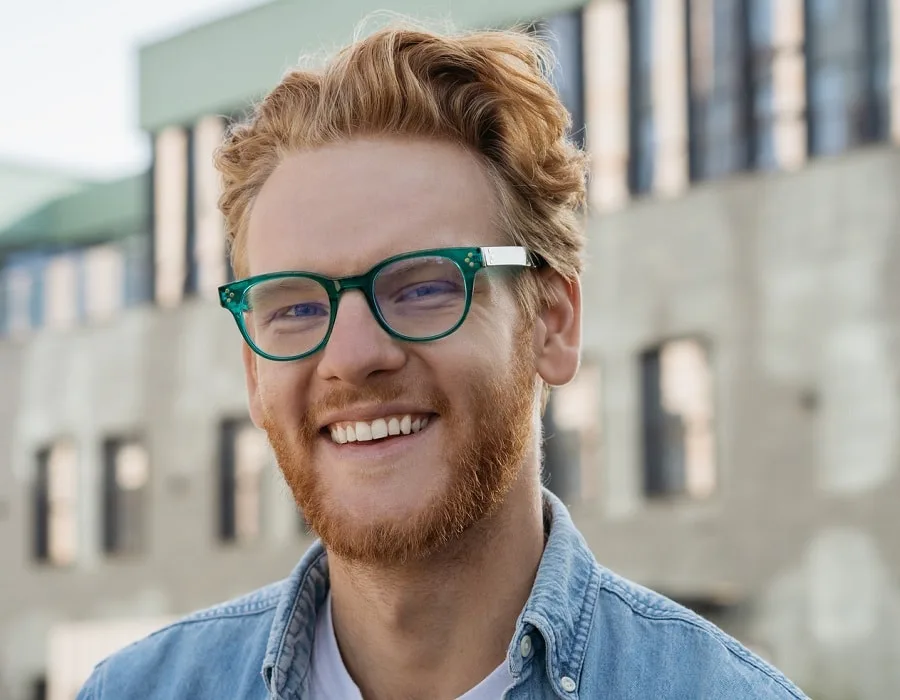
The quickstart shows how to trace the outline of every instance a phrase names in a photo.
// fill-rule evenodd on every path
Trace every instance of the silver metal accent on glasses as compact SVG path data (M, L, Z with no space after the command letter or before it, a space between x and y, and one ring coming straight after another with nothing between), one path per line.
M533 263L529 257L525 248L518 246L494 246L490 247L481 247L480 249L485 266L521 266L534 267Z

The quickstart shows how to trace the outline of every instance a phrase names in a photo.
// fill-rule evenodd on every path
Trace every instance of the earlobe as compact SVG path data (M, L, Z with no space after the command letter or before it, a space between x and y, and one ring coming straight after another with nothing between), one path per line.
M553 270L547 272L549 281L555 292L555 299L539 312L536 328L536 368L543 381L552 386L564 385L573 379L578 369L581 345L582 302L580 281L576 280L567 280Z
M255 426L259 428L263 428L263 413L259 390L257 359L256 355L246 343L243 343L242 352L242 358L244 366L250 417Z

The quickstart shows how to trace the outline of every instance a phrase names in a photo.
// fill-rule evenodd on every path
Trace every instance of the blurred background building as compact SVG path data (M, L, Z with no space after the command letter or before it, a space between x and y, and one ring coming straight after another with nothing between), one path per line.
M450 20L459 27L528 24L554 45L560 62L553 75L573 118L573 134L593 157L583 367L576 381L554 393L547 421L547 483L565 499L600 562L699 611L780 667L817 700L900 698L900 334L900 0L876 0L554 0L391 0L388 10ZM150 171L102 183L17 167L0 168L0 582L0 699L71 698L97 659L175 617L286 575L311 540L270 458L264 436L248 422L237 331L215 300L215 287L229 277L210 156L230 120L240 118L301 54L342 45L363 16L385 4L358 0L322 4L281 0L146 46L140 52L140 126L154 143Z

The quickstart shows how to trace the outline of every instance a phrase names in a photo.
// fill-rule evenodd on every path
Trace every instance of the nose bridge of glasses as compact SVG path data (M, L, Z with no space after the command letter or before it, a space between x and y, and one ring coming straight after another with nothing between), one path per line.
M340 310L342 297L348 292L357 291L364 297L367 307L373 316L375 321L380 323L379 315L376 305L372 288L373 284L373 279L371 274L332 279L330 280L331 288L330 292L333 298L335 323Z

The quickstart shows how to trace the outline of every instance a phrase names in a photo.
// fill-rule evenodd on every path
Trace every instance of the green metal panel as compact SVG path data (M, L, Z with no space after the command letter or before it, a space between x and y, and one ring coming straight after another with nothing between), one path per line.
M88 185L81 190L48 203L9 226L0 230L0 250L32 246L67 244L80 244L107 241L149 232L149 173L113 181Z
M53 170L14 163L0 163L0 237L5 228L52 200L76 191L83 187L83 183L79 178Z
M373 12L387 10L427 22L451 23L457 28L503 26L527 22L584 4L584 0L389 0L277 0L271 3L206 25L164 41L144 47L140 53L140 124L145 130L154 131L173 124L186 124L205 114L226 114L256 100L275 85L286 70L295 65L299 56L334 50L350 41L358 24Z

